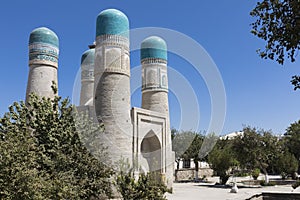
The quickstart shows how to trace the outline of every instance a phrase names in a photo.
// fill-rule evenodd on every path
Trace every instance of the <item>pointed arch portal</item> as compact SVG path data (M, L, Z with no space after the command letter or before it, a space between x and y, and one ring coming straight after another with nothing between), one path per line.
M159 140L155 133L154 134L153 130L150 130L143 139L141 143L141 152L142 156L146 159L149 167L149 171L152 172L161 172L162 168L162 163L161 158L162 160L162 154L161 145Z

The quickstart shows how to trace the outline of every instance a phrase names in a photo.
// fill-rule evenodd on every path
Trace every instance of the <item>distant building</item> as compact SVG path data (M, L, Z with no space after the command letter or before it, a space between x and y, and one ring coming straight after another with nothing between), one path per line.
M235 138L236 137L241 137L239 136L243 137L244 133L243 131L236 131L238 132L233 132L222 136L221 135L220 140L230 140Z
M175 181L180 182L188 181L192 181L196 179L202 179L206 177L210 177L213 176L213 170L212 170L207 162L199 161L198 162L198 172L196 172L196 168L195 164L194 159L183 159L183 158L179 160L178 163L175 163Z

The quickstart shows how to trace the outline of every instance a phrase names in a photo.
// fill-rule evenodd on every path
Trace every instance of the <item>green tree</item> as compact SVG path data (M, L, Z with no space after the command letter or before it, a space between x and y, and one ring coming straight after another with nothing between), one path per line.
M21 109L19 104L16 103L10 107L10 112L0 119L0 199L40 199L47 194L47 187L52 185L46 180L49 179L44 173L40 173L36 167L38 166L37 162L38 156L36 152L38 148L26 125L26 118L27 112L25 106L26 105L20 105L25 109ZM14 107L18 110L18 114L14 111Z
M127 169L132 169L128 161L120 160L118 164L118 173L115 179L116 179L115 184L118 191L122 196L123 200L143 199L144 200L166 200L165 193L169 192L166 185L164 183L161 178L161 174L157 174L156 172L150 172L146 174L142 173L138 176L137 180L133 175L132 170Z
M258 2L256 6L250 13L251 16L256 18L255 22L251 24L253 28L251 32L258 37L266 41L265 50L257 50L261 58L274 60L275 59L279 64L283 64L287 56L293 63L296 59L296 57L300 48L300 5L299 0L263 0ZM294 90L300 89L300 76L296 75L292 77L291 83L294 85Z
M236 160L234 152L232 150L231 146L230 141L226 140L218 140L217 144L214 146L213 150L209 153L208 157L208 161L211 167L214 171L220 178L221 184L225 185L230 176L229 173L230 168L237 166L238 164L237 160Z
M275 165L276 159L280 152L282 152L282 147L277 137L273 135L270 131L266 131L262 129L258 130L250 127L243 128L243 136L237 137L233 140L233 149L241 166L242 167L252 171L256 168L259 168L265 175L265 179L268 183L268 173L267 169Z
M258 168L254 168L251 173L251 177L252 176L254 180L257 180L258 176L259 178L260 173L260 169Z
M285 151L281 154L280 154L276 162L276 167L278 171L281 175L283 179L287 178L290 174L294 179L294 173L297 172L298 168L298 161L293 154L292 155L289 151Z
M166 200L165 194L168 190L166 185L161 181L157 181L156 176L156 175L152 173L144 174L140 174L137 181L136 181L131 172L127 173L121 171L117 177L116 182L117 188L118 190L121 194L124 200L140 199L147 200Z
M197 133L194 133L194 137L195 136L191 144L184 154L184 157L188 158L192 158L195 165L195 181L198 181L199 177L198 176L199 166L199 162L201 158L200 158L199 154L204 138L203 136Z
M298 162L299 165L300 157L300 153L299 148L300 150L300 120L291 124L287 129L285 134L285 138L284 138L286 142L285 142L287 147L292 154L294 155Z
M16 103L9 107L9 112L5 114L3 118L0 118L0 198L7 199L87 199L92 197L111 196L111 185L109 179L113 173L110 167L104 164L102 159L106 159L105 148L100 144L99 137L102 132L102 127L92 123L84 116L76 115L74 108L69 104L69 100L56 96L53 100L44 98L40 98L35 95L31 95L30 100L26 106L24 102Z
M177 165L176 169L179 169L179 165L180 159L181 159L183 154L186 150L186 146L189 146L190 143L193 139L193 135L188 135L182 134L181 135L179 131L173 128L171 130L172 148L172 149L175 153L175 157L176 167ZM188 136L188 138L185 137Z
M175 153L175 157L178 158L182 158L189 148L193 142L197 134L196 132L190 131L178 131L174 129L172 129L172 148ZM192 158L191 156L190 158ZM194 143L195 145L195 142Z
M300 5L299 0L263 0L258 2L256 6L250 13L251 16L256 18L255 22L251 24L253 29L252 33L258 37L266 41L266 45L264 50L259 52L262 58L276 59L277 63L283 64L286 56L293 62L294 62L297 54L296 53L300 48Z
M195 164L195 179L197 182L198 178L198 172L199 168L198 161L200 161L199 153L204 139L203 135L199 133L191 131L181 131L183 132L174 131L174 136L172 142L172 147L174 152L175 150L175 156L177 159L177 164L180 158L189 159L193 159Z

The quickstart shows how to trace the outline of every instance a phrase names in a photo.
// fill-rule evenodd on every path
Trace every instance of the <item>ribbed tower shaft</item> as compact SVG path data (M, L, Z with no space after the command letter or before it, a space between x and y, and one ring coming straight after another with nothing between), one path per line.
M59 52L58 43L58 39L55 33L50 30L46 28L42 27L34 30L30 35L29 48L29 69L30 67L26 95L26 102L28 102L30 93L34 93L42 97L50 98L54 98L54 93L52 87L54 81L57 85L58 80L57 78L58 56Z
M126 16L119 11L112 9L108 9L99 14L97 21L97 32L95 54L95 109L98 121L104 123L106 139L104 138L105 145L108 147L108 151L107 151L112 159L117 162L123 159L128 160L131 165L132 163L132 127L130 111L130 69L129 46L129 36L121 34L126 30L128 35L128 21ZM119 26L114 26L115 23Z
M87 105L92 106L93 106L94 100L94 51L96 51L92 48L93 49L88 50L82 55L81 64L81 82L80 101L80 105L83 106Z
M165 131L161 137L165 138L165 142L160 143L162 149L152 152L152 157L156 158L158 157L157 152L162 156L162 162L166 163L166 166L161 165L161 169L162 177L168 187L172 187L173 177L173 165L174 157L172 151L172 146L169 114L168 91L167 61L167 46L165 42L162 38L156 36L152 36L147 38L142 42L141 47L142 80L142 108L160 113L165 119Z
M152 58L142 60L142 78L143 82L142 87L142 108L153 111L159 112L169 116L168 93L167 69L167 63L165 60Z

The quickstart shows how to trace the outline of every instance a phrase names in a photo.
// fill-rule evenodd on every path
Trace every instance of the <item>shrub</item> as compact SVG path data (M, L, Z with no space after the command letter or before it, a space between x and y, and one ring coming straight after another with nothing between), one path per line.
M239 171L234 174L236 177L245 177L250 175L251 174L246 171Z
M300 186L300 180L297 180L293 185L292 183L292 188L295 189Z
M100 145L99 135L102 133L101 127L92 123L85 118L78 116L78 123L75 123L75 116L73 110L73 106L69 104L69 99L62 100L57 96L53 99L40 98L32 93L28 102L15 103L9 107L9 111L0 120L0 199L84 199L97 198L101 196L110 196L111 192L111 185L109 179L113 172L110 167L101 162L101 159L96 159L95 155L99 155L102 159L106 159L105 152L105 148ZM93 154L89 151L93 149Z
M260 183L261 186L275 186L275 183L274 182L270 182L266 183L265 180L261 180Z
M229 175L228 173L230 168L238 165L238 164L230 147L231 146L224 142L227 142L225 141L218 141L218 142L208 156L208 162L210 163L210 167L214 170L214 173L218 176L220 176L220 181L222 185L225 185L230 176Z
M297 171L298 167L298 161L293 154L287 151L286 151L278 157L276 164L277 169L281 175L282 177L282 179L286 179L289 175L292 176Z
M167 187L163 182L160 177L160 175L155 172L153 172L145 174L140 174L138 180L136 181L131 172L125 172L121 171L117 177L116 179L116 183L117 189L120 193L122 196L124 200L140 199L149 200L166 200L165 193L168 192L172 192L167 189Z
M251 176L252 176L254 180L258 180L257 179L260 173L260 169L258 168L257 168L253 169L253 171L251 172Z

